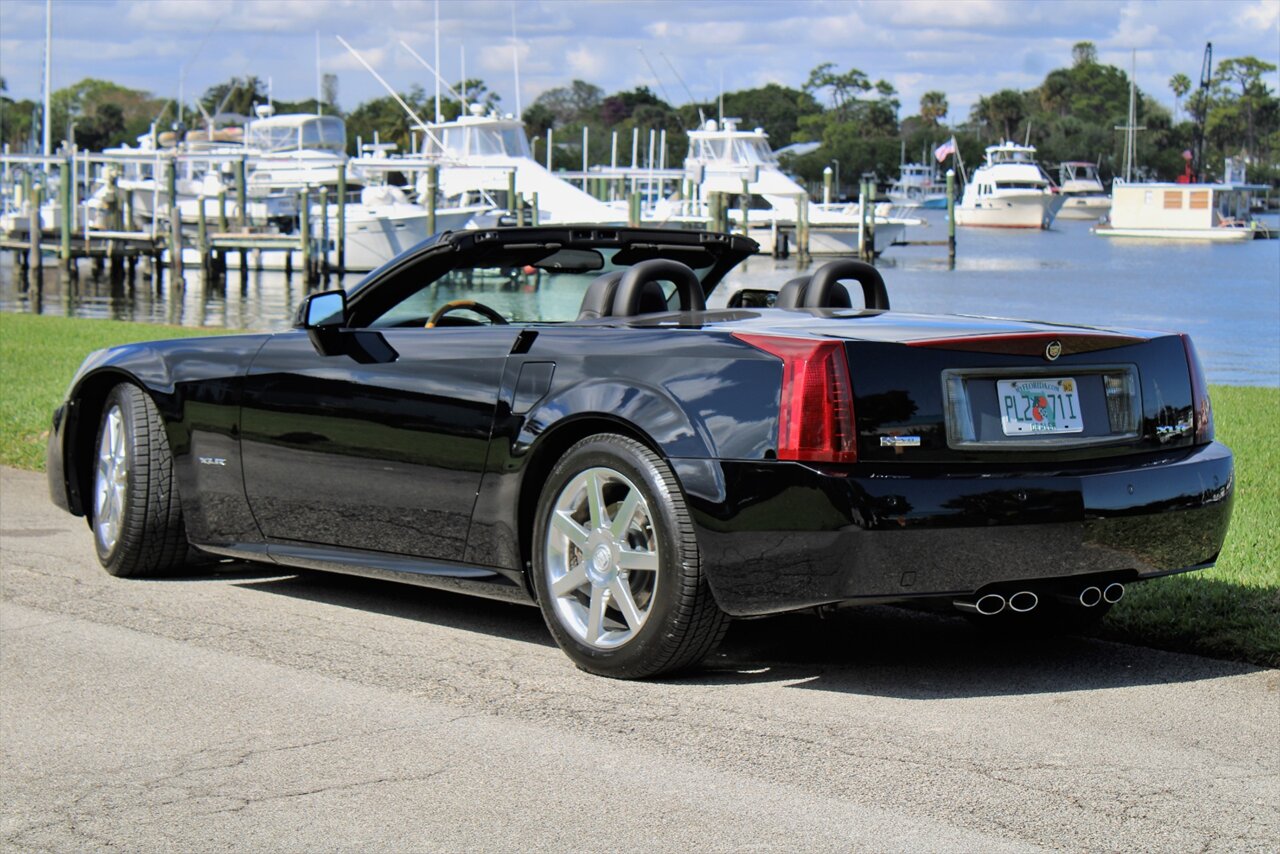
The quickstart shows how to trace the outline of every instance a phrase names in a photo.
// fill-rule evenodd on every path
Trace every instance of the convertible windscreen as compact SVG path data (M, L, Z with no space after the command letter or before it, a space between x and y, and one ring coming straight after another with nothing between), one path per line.
M650 259L672 255L667 247L631 247L620 248L561 249L550 252L541 247L522 250L509 248L483 260L476 266L454 268L437 280L426 282L368 323L371 328L421 326L442 306L457 300L474 300L493 308L512 323L568 322L577 318L588 286L600 277ZM677 256L700 276L713 267L714 257L704 250L690 248ZM663 282L664 294L673 306L674 284Z

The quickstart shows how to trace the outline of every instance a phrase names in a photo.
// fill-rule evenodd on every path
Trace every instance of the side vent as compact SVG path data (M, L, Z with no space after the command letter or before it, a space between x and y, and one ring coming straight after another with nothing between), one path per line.
M783 363L783 371L778 428L778 459L815 462L850 463L858 461L851 381L846 353L842 342L739 333L732 333L734 337L757 349L779 358Z

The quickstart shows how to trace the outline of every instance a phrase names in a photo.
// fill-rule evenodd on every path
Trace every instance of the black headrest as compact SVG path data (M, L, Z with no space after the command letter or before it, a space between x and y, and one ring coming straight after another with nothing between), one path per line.
M580 308L577 320L592 320L610 316L612 312L612 306L619 282L623 274L623 270L616 270L598 277L589 285Z
M652 259L635 264L624 273L615 296L612 314L616 316L632 316L647 312L642 308L644 295L649 293L648 304L654 305L651 285L664 281L671 281L675 286L681 311L705 311L705 298L697 274L688 266L672 259ZM660 311L669 310L665 302Z
M661 281L671 281L676 285L681 310L696 311L705 309L705 302L697 276L688 266L668 259L653 259L635 265L625 270L616 270L598 277L589 285L580 308L578 320L591 320L603 318L667 312L671 310Z
M800 308L852 308L852 303L848 290L838 283L843 279L853 279L859 282L863 290L865 307L869 309L888 309L888 296L882 278L877 270L870 265L859 261L845 260L828 263L811 275L794 278L785 283L779 291L774 307L793 309Z
M798 308L803 305L804 298L811 276L800 276L787 281L778 292L774 307L791 309Z

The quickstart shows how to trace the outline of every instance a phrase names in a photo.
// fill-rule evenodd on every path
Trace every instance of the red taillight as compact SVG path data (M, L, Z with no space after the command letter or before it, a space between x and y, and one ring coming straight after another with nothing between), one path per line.
M1195 427L1195 444L1211 442L1214 438L1214 428L1213 415L1206 381L1202 365L1190 336L1186 334L1181 335L1184 346L1190 375Z
M843 342L735 333L734 337L783 361L783 372L779 418L777 455L779 459L818 462L852 463L857 461L857 451L851 383Z

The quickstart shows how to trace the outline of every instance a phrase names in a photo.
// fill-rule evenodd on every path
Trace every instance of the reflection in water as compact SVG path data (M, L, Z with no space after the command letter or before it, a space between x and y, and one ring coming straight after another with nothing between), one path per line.
M949 271L942 247L892 247L880 261L894 310L1046 319L1066 323L1186 331L1193 335L1212 383L1280 385L1280 246L1274 241L1254 241L1240 245L1148 240L1108 240L1090 234L1088 221L1059 221L1049 232L961 228L956 269ZM181 325L269 330L287 327L306 288L299 276L288 280L282 272L228 272L225 281L204 283L198 271L188 270L185 287L172 287L168 275L148 275L141 264L133 277L116 282L92 274L89 262L81 262L79 280L66 280L50 258L40 287L25 288L10 252L0 256L0 310L130 320ZM574 315L579 294L549 292L505 282L484 281L474 290L457 289L448 298L475 297L510 317ZM729 277L750 286L775 288L802 269L797 259L751 258ZM930 240L945 237L943 212L924 211L930 226L908 233L909 240ZM316 288L354 285L360 276L347 276Z

